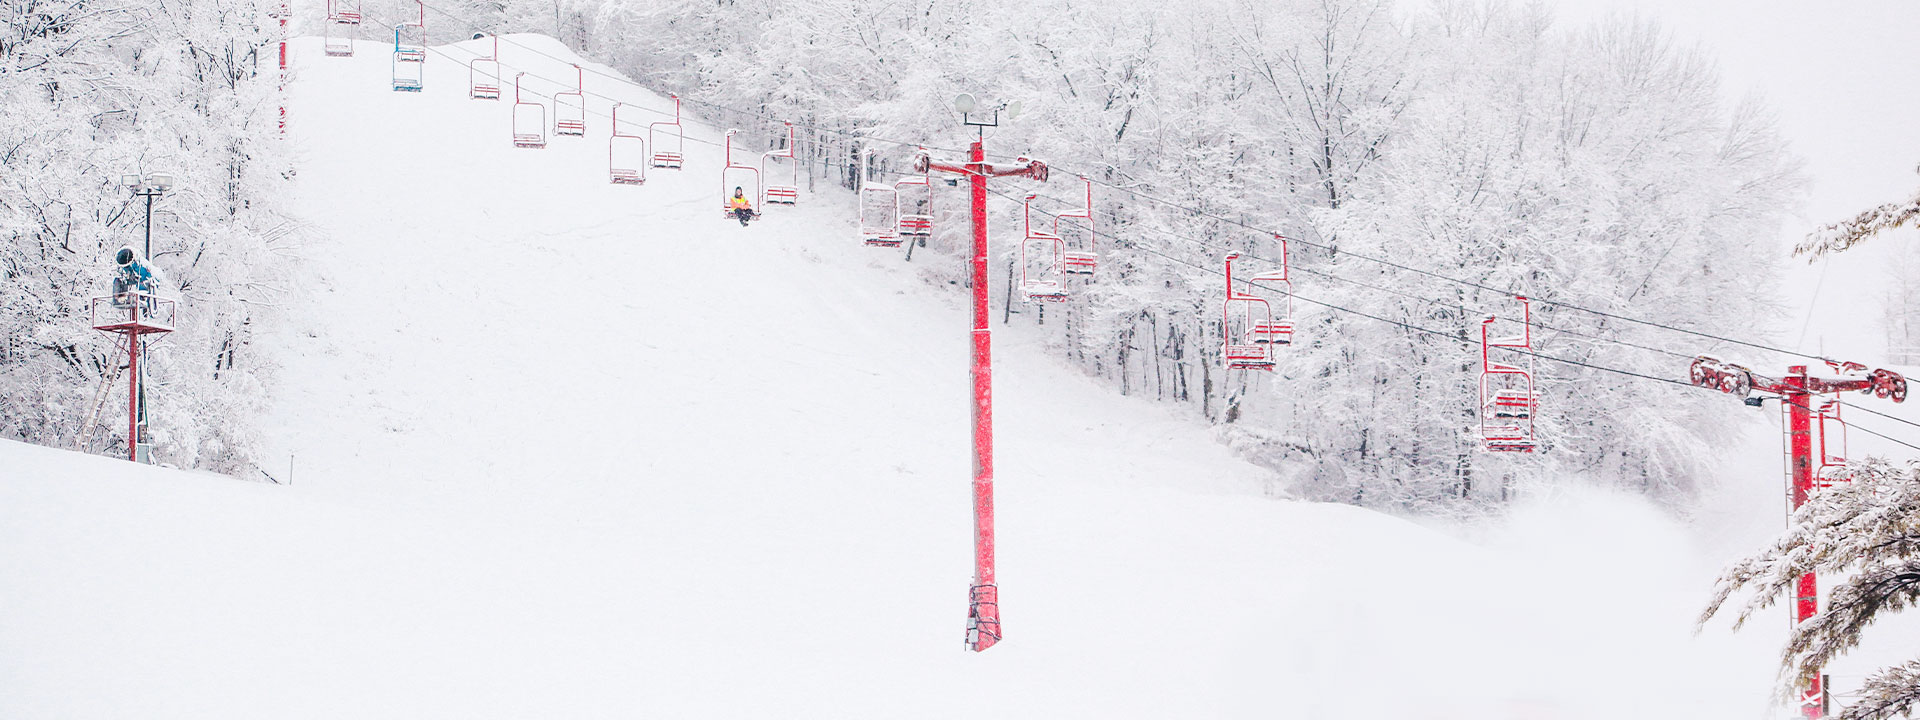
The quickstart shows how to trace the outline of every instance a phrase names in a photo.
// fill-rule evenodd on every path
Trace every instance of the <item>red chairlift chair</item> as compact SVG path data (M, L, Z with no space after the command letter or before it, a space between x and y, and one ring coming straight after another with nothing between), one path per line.
M326 17L323 32L323 50L325 55L333 57L351 57L353 53L353 34L363 18L359 0L341 0L328 0L326 7Z
M912 238L925 238L931 235L932 223L932 186L926 170L920 174L904 176L894 184L898 235L902 240Z
M674 119L671 123L663 121L651 123L649 127L648 145L654 150L651 160L652 168L681 169L683 164L684 131L680 123L681 100L678 94L671 95L675 104ZM662 127L672 127L675 141L671 150L663 150L658 132Z
M539 103L525 101L522 92L522 79L527 74L523 72L516 75L515 86L516 90L512 118L513 143L515 147L537 149L546 148L545 123L545 106Z
M765 196L762 202L792 205L797 204L798 164L794 158L795 140L795 132L791 122L785 122L788 135L785 147L763 153L761 160L761 178L772 178L768 163L780 157L789 160L789 182L785 184L776 184L769 182L765 185Z
M1494 452L1532 452L1536 448L1532 416L1536 407L1535 385L1532 371L1518 366L1492 362L1491 351L1495 348L1508 348L1530 352L1530 302L1525 296L1518 296L1523 308L1522 335L1494 339L1489 333L1497 317L1490 315L1483 321L1481 326L1483 365L1479 386L1479 401L1482 424L1483 448Z
M576 75L576 88L571 91L562 91L554 93L555 111L555 124L554 131L556 135L584 136L586 127L585 121L586 115L585 100L583 90L583 70L575 63Z
M613 131L609 141L609 172L610 182L614 184L633 185L644 184L646 159L644 140L640 136L622 133L618 112L623 104L617 102L613 107L611 120Z
M1058 236L1046 231L1033 229L1031 218L1031 205L1037 195L1029 194L1024 201L1025 236L1020 246L1021 270L1020 292L1031 302L1058 302L1066 299L1067 292L1064 282L1063 265L1064 243Z
M1063 211L1056 215L1054 223L1054 234L1066 242L1069 234L1061 228L1061 221L1069 219L1085 219L1085 250L1076 250L1069 247L1063 251L1063 272L1072 275L1092 276L1095 272L1097 261L1095 247L1097 236L1093 221L1091 195L1091 180L1083 175L1081 178L1085 184L1085 203L1083 208Z
M725 165L722 174L722 202L724 217L730 218L734 217L734 212L730 204L731 192L732 187L742 187L744 197L753 198L759 197L761 188L760 169L753 166L735 163L731 153L732 139L739 131L735 129L730 129L725 133L724 154ZM739 179L747 175L751 176L753 186L750 191L745 188L745 181ZM756 207L752 210L756 216L760 214L762 208Z
M492 51L490 55L472 60L469 64L470 74L470 99L479 99L498 100L501 95L499 56L497 36L489 36L492 41Z
M1819 432L1819 462L1813 477L1813 487L1823 489L1853 481L1847 463L1846 423L1841 419L1840 412L1842 405L1836 398L1822 401L1815 412Z
M1275 346L1291 345L1293 333L1293 299L1286 258L1285 241L1282 237L1282 262L1280 270L1237 279L1243 283L1277 283L1285 296L1284 315L1275 318L1272 302L1262 296L1236 289L1235 263L1241 256L1237 253L1228 254L1225 264L1227 295L1223 305L1223 356L1229 369L1273 370L1275 363Z
M864 244L875 247L899 247L904 239L897 231L902 226L898 223L899 201L898 188L880 183L869 182L862 185L859 195L859 217L860 231Z

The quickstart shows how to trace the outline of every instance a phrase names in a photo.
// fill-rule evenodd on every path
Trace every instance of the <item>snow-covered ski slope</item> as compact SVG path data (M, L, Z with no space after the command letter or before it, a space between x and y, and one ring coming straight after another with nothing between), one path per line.
M1012 331L998 335L1000 579L1007 641L981 655L961 651L970 566L965 319L960 297L924 285L892 252L864 249L853 235L848 196L823 189L745 229L719 216L716 147L690 142L685 171L652 171L645 187L610 186L605 177L606 118L540 152L509 147L509 103L468 100L462 43L430 57L424 94L389 91L387 46L363 42L353 59L322 58L318 39L296 41L291 128L299 152L299 208L314 230L290 332L252 351L284 367L272 427L277 485L153 468L0 441L0 676L0 718L78 718L1740 718L1764 716L1775 634L1693 636L1690 624L1715 566L1686 534L1640 502L1592 493L1545 498L1476 543L1369 511L1262 497L1262 472L1237 460L1190 417L1117 395L1052 362ZM571 75L564 64L504 46L506 63L553 78ZM669 100L588 78L589 89L662 111ZM567 58L551 39L513 38ZM693 125L689 136L717 142L716 129Z

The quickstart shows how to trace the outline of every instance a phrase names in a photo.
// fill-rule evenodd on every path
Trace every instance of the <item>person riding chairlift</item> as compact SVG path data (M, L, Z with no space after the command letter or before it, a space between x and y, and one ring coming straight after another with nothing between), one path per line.
M743 227L747 226L749 220L753 218L754 214L749 200L744 196L742 187L736 186L733 196L729 199L729 206Z

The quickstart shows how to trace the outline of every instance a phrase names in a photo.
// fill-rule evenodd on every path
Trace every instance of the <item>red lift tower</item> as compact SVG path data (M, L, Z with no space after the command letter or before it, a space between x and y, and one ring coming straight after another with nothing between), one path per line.
M1816 400L1814 396L1856 391L1900 403L1906 399L1907 383L1903 376L1887 369L1868 370L1859 363L1826 361L1835 372L1849 377L1823 378L1810 376L1806 365L1790 366L1784 378L1763 377L1744 367L1703 355L1693 359L1690 369L1691 383L1742 397L1748 405L1760 406L1762 398L1747 396L1754 391L1777 394L1785 414L1786 451L1788 459L1786 471L1791 507L1797 511L1817 488L1832 485L1840 475L1816 472L1832 460L1832 450L1844 443L1844 436L1836 443L1830 443L1824 435L1831 425L1837 425L1837 408L1827 399ZM1817 720L1826 714L1825 678L1816 671L1801 679L1801 711L1808 720ZM1817 581L1810 572L1799 579L1794 600L1794 621L1797 626L1818 612ZM1815 434L1821 434L1819 464L1814 456Z
M145 426L143 370L139 362L143 336L165 334L173 331L176 305L173 300L161 298L135 286L116 287L113 295L92 298L90 304L91 325L96 330L123 336L128 355L129 392L128 459L137 462L151 462L150 445L142 441ZM130 257L130 251L122 251Z
M980 138L971 144L967 163L935 161L923 153L916 157L915 172L937 171L966 176L970 183L973 242L970 263L970 279L972 292L971 357L973 440L973 491L975 518L975 574L970 590L966 649L983 652L1002 638L994 564L994 539L991 388L991 342L988 282L987 180L991 177L1021 176L1044 182L1049 174L1045 163L1021 157L1010 167L997 167L985 161L983 129ZM983 128L997 123L998 109L993 123L975 123L963 118L975 108L971 96L963 96L965 103L956 103L965 123Z
M278 53L279 71L277 77L278 89L281 93L280 98L278 122L278 133L285 135L287 115L285 101L285 87L287 78L288 56L288 20L290 13L289 0L281 0L274 10L269 12L269 17L277 19L280 37L278 45Z

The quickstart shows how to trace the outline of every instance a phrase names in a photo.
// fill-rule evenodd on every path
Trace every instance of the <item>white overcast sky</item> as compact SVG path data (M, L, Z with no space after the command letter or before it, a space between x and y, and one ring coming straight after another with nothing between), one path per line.
M1812 182L1804 205L1796 210L1780 241L1783 250L1815 226L1841 219L1875 205L1911 197L1920 180L1920 0L1546 0L1566 25L1578 25L1616 15L1637 15L1658 21L1680 42L1698 45L1719 61L1725 95L1730 101L1750 92L1765 98L1778 115L1782 132L1805 162ZM1805 351L1834 353L1872 364L1885 360L1886 350L1879 323L1886 277L1883 264L1892 246L1920 242L1920 232L1909 230L1877 239L1828 262L1824 269L1792 260L1788 274L1791 321L1757 323L1778 329L1778 339Z

